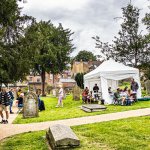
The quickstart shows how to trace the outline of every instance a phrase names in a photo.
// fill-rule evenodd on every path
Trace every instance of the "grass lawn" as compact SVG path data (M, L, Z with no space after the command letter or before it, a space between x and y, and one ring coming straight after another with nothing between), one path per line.
M80 101L74 101L72 100L72 96L67 96L67 97L64 101L64 107L62 108L55 108L56 104L57 104L57 100L56 98L52 98L48 97L42 98L43 99L45 103L46 109L45 111L39 112L39 117L35 118L31 118L25 119L22 118L22 114L19 114L17 118L15 119L13 123L18 124L30 123L35 122L40 122L56 120L64 119L81 117L85 116L89 116L103 114L115 112L119 112L128 110L132 110L137 109L150 107L150 101L138 102L134 104L131 106L125 106L109 105L107 106L107 110L103 111L97 112L88 113L81 110L80 111L80 107L82 103L81 99Z
M76 126L72 127L73 130L79 138L81 142L81 146L75 149L84 150L149 150L150 148L150 127L149 129L150 121L150 116L146 116L144 117L140 117L125 119L118 120L107 122L90 124L86 125ZM45 131L41 131L39 132L33 132L21 134L11 137L6 139L0 143L0 149L5 150L27 150L25 149L32 150L37 150L35 149L43 150L47 150L46 140L42 137L45 136Z

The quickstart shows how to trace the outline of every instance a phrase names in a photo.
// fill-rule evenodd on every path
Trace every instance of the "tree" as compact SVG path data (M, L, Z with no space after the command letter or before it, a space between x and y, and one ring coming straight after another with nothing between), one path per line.
M77 73L75 77L75 80L78 86L82 89L84 89L84 85L83 82L84 82L83 78L84 74L82 73Z
M63 29L62 25L60 23L58 27L56 27L49 21L41 21L38 23L36 22L30 26L27 30L25 35L27 43L28 43L27 46L31 49L34 54L33 60L34 66L33 72L36 72L41 75L42 83L42 95L45 95L45 72L49 73L50 72L54 74L60 73L66 68L69 61L70 61L70 57L69 56L73 49L73 45L71 43L72 39L71 41L70 37L72 34L70 30L68 29Z
M25 27L24 26L25 23L27 27L32 21L32 17L30 17L26 15L21 16L21 9L19 8L16 0L1 0L0 3L0 51L0 57L1 55L0 62L0 83L5 83L5 84L14 82L24 78L27 72L29 72L28 64L29 56L27 59L28 50L24 51L22 51L22 41Z
M145 35L145 41L148 41L146 42L150 44L150 13L146 13L144 19L143 17L142 21L146 26L147 31L148 29L148 34ZM148 62L146 62L142 64L141 64L140 68L141 67L143 72L144 72L146 79L149 79L150 81L150 63ZM150 52L150 45L149 45L146 47L148 52L149 50ZM150 5L149 8L150 10Z
M97 36L93 38L96 40L96 47L101 49L101 52L105 55L107 59L112 58L117 61L121 62L125 64L129 64L132 66L137 67L141 64L150 61L150 50L146 49L146 46L147 48L149 42L144 39L144 35L143 37L140 31L139 33L139 9L130 4L128 4L127 7L122 8L123 18L122 16L123 22L121 25L121 29L118 33L119 37L114 37L113 44L109 44L108 42L105 43L101 42L99 37Z
M78 56L75 56L74 60L78 61L82 60L83 61L88 62L89 60L96 61L96 56L94 56L92 52L84 50L82 51L81 51L76 55Z

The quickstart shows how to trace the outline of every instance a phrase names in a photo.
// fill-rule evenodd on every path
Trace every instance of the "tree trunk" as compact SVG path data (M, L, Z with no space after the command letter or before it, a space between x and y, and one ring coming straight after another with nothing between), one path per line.
M41 87L42 85L42 96L45 96L45 71L42 67L41 77L42 83Z
M55 79L54 78L55 78L54 74L51 75L53 75L53 86L55 89L55 83L54 85Z

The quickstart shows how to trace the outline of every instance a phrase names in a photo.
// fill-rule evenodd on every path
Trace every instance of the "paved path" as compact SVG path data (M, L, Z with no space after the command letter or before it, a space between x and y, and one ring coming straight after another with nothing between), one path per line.
M115 120L126 118L133 117L143 116L150 115L150 108L147 108L143 109L133 110L127 111L114 113L98 115L94 116L83 117L77 118L69 119L54 121L50 121L38 123L24 124L0 124L0 140L2 140L4 138L17 134L25 132L34 131L36 131L48 129L49 126L56 124L62 124L70 126L73 126L87 124L99 122L101 122ZM13 120L16 116L16 114L14 114L10 116L11 123Z

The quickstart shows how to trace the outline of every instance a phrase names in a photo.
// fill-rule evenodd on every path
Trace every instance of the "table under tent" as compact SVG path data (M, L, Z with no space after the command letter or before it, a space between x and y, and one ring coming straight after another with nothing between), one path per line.
M138 83L139 87L138 91L137 92L137 98L141 98L141 87L139 74L139 70L136 68L131 67L127 66L124 65L124 64L116 62L113 60L109 60L105 61L99 66L94 70L84 75L84 87L88 87L90 91L93 91L93 88L96 83L98 85L100 90L98 90L102 93L102 97L105 101L105 103L110 104L112 104L113 101L108 92L108 87L110 87L113 89L111 90L116 90L118 86L118 81L121 80L129 78L132 78Z

